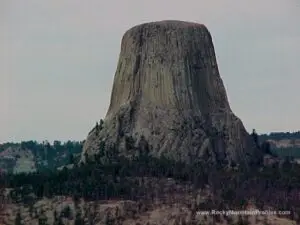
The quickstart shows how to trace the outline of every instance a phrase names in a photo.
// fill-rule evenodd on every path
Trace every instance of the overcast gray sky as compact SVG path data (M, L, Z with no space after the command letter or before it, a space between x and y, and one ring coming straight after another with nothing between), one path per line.
M285 131L300 130L300 105L299 101L300 67L300 0L180 0L153 0L149 1L133 0L91 0L87 1L71 0L0 0L0 142L28 140L83 140L96 121L105 116L108 107L113 78L116 68L122 35L126 30L135 25L144 22L169 19L183 20L204 23L212 34L221 76L225 84L231 106L235 114L242 119L248 131L255 127L258 132Z

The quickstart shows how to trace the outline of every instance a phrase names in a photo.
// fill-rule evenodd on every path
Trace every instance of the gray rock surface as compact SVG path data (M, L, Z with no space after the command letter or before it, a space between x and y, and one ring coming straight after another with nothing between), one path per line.
M130 154L131 150L126 141L129 137L133 137L136 146L140 142L141 136L149 149L151 154L155 156L164 155L175 160L188 162L199 159L207 160L216 163L224 162L226 164L233 161L239 164L247 165L258 159L259 153L253 141L245 129L240 119L231 111L224 86L218 68L212 38L207 28L201 24L179 21L160 21L138 25L127 31L123 36L118 64L114 79L110 105L103 124L100 128L94 129L89 133L84 146L81 161L85 161L86 156L90 156L98 152L102 141L109 143L114 143L121 153Z

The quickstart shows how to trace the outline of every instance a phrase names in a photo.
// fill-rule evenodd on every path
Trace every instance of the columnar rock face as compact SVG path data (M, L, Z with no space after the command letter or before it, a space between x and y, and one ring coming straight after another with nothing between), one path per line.
M257 159L258 151L250 136L246 131L240 119L235 116L230 108L224 86L218 70L212 38L207 28L201 24L179 21L162 21L138 25L127 31L123 36L118 64L114 79L110 105L101 130L93 128L86 140L82 156L82 161L86 161L84 156L89 156L98 152L102 141L114 143L121 153L128 154L133 150L126 142L132 137L135 145L146 145L152 155L157 156L163 155L175 160L189 162L193 160L202 159L217 163L223 162L228 163L233 162L241 164L248 164Z

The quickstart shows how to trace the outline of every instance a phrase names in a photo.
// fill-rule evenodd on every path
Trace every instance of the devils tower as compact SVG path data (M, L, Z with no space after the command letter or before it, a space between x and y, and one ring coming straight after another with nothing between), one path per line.
M98 152L102 142L106 143L106 147L113 143L120 153L125 155L134 153L135 146L146 144L151 155L158 157L162 155L174 160L188 162L199 159L219 163L229 163L248 164L257 159L258 151L253 141L245 129L240 119L234 115L230 107L222 80L219 73L212 38L206 26L201 24L179 21L158 21L139 25L127 30L122 39L121 50L113 84L109 109L100 130L94 128L89 134L85 143L82 155L82 161ZM127 145L128 140L132 141L131 145Z

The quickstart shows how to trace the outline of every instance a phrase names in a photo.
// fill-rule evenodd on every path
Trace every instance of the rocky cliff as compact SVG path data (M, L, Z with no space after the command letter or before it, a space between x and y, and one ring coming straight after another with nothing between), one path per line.
M113 144L120 152L128 155L134 151L135 146L141 145L153 155L158 156L164 155L169 158L179 161L189 162L198 159L208 160L214 163L223 163L227 164L233 162L246 165L258 159L258 151L239 118L234 115L229 105L225 89L218 68L212 38L207 28L201 24L179 21L161 21L138 25L129 30L124 34L121 45L121 50L113 85L110 105L104 123L92 130L86 140L82 155L82 161L99 151L101 143L105 142L107 147ZM133 144L129 145L127 140L132 140Z

